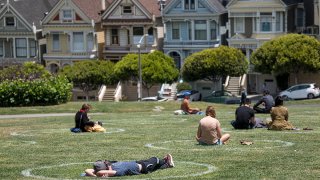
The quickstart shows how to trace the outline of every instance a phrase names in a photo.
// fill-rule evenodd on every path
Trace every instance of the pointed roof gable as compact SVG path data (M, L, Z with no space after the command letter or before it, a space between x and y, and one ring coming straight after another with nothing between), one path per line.
M28 24L32 26L33 24L38 28L40 28L40 20L44 17L45 13L50 11L50 9L59 1L57 0L26 0L16 1L10 0L9 3L12 8L16 11L17 15L19 15L21 19L24 19ZM0 4L6 4L8 0L0 0Z
M295 1L302 1L300 0L278 0L280 2L278 3L280 3L285 6L285 5L289 5L289 3L284 2L286 1L290 2ZM228 8L232 5L236 4L239 0L230 0L228 4L225 6ZM253 2L256 3L260 1L258 1ZM278 1L276 0L274 0L276 1Z
M162 15L159 9L158 0L130 0L133 4L139 8L147 17L151 19L153 14L155 16L157 17ZM115 9L121 4L122 0L107 0L108 4L109 2L110 4L104 13L103 12L102 19L105 19L110 16Z
M208 9L211 9L209 10L218 14L228 13L227 12L227 11L225 7L223 6L219 0L205 0L207 1L202 1L203 4L207 6ZM169 11L173 8L174 8L175 5L178 4L179 1L182 2L181 0L169 0L171 1L167 1L167 4L164 9L164 14L169 13Z
M100 22L100 13L101 15L102 5L101 0L73 0L74 3L86 14L89 18L94 20L96 22ZM108 5L107 3L106 6Z
M62 9L67 6L75 11L77 16L81 17L82 20L88 23L90 23L92 19L96 22L100 21L100 17L99 13L101 12L102 5L100 4L102 0L60 0L51 10L47 16L42 20L43 25L44 24L48 23L54 19L61 9ZM100 3L97 2L100 1Z

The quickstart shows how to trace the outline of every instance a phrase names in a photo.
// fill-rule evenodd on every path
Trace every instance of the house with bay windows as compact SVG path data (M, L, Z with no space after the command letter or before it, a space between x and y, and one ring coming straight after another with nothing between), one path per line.
M251 54L265 42L288 33L300 33L300 31L305 25L305 12L303 0L231 0L227 5L228 13L228 21L227 25L228 33L228 42L229 46L241 49L245 53L248 60L250 61ZM275 94L277 89L276 82L272 75L258 73L253 71L253 66L251 65L245 80L242 80L242 85L238 83L238 87L244 85L249 93L261 93L263 86L267 86L271 93Z
M104 59L110 60L115 62L121 60L123 56L129 53L137 53L138 51L137 45L140 44L141 53L148 53L152 50L158 49L158 31L161 35L161 16L158 3L158 0L107 0L110 4L106 9L102 15L102 20L101 24L105 34L105 44L103 51Z
M45 50L43 54L43 60L47 69L54 73L64 66L72 64L77 61L93 59L98 59L98 51L99 37L103 37L99 26L101 11L105 9L106 3L104 0L60 0L47 14L42 20L42 34L43 38L41 40L45 46ZM103 45L103 42L99 43Z
M39 34L40 30L41 32L40 21L43 18L45 13L49 11L53 7L57 0L33 0L31 4L30 1L0 0L0 68L8 67L8 66L21 64L28 61L36 62L40 62L40 55L38 50L39 44L39 38L41 34Z
M163 10L162 15L165 33L163 48L164 52L175 59L176 66L179 70L182 67L184 59L193 53L204 49L218 47L221 43L221 39L225 38L225 25L227 12L226 10L219 0L172 0L167 3Z

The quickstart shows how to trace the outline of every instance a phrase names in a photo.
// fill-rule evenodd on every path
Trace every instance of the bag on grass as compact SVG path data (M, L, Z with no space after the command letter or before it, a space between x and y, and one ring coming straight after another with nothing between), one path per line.
M81 129L79 128L70 128L70 131L74 133L78 133L81 132Z

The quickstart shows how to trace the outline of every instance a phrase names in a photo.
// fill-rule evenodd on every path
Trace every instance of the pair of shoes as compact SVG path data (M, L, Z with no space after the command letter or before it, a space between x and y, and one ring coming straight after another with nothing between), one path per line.
M172 155L171 154L167 154L167 157L166 155L165 160L169 167L174 167L175 166L173 160Z

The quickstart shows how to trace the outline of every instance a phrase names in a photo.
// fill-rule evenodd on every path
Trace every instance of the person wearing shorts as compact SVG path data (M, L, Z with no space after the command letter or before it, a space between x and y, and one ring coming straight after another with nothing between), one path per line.
M230 138L230 134L222 134L221 130L220 123L216 118L216 114L215 110L213 106L208 106L206 110L206 117L202 118L199 122L198 130L196 136L196 140L198 141L200 145L220 145L225 144L228 139Z

